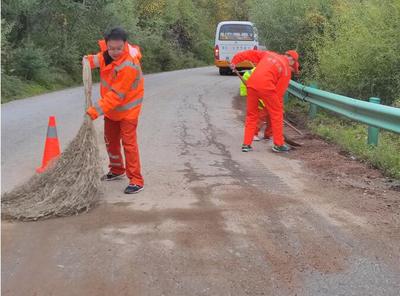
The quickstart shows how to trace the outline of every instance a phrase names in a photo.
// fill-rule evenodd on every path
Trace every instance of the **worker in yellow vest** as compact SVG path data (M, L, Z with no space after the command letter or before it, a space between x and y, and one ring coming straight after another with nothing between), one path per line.
M270 118L266 107L263 101L259 99L258 103L259 115L259 119L257 127L255 134L253 138L254 141L260 141L261 139L258 134L263 124L266 124L266 127L265 127L263 139L270 139L272 136L272 132ZM242 82L241 81L240 88L240 96L247 96L247 89L246 85ZM256 68L254 66L254 68L248 71L246 71L242 77L244 81L247 81L250 77Z

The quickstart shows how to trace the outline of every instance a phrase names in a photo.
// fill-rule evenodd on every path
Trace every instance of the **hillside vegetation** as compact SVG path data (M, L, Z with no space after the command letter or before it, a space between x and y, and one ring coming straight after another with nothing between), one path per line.
M332 1L318 0L305 0L301 1L285 0L253 0L250 12L250 17L260 29L260 34L267 47L273 50L283 51L289 48L295 48L299 50L301 56L302 70L301 80L305 82L316 81L320 88L353 97L363 99L371 97L380 97L385 104L399 104L400 92L400 30L400 0L337 0Z
M400 90L400 0L386 0L384 5L378 0L306 0L300 1L284 0L89 0L2 0L2 101L80 83L81 70L80 63L83 54L97 52L97 40L101 38L104 31L116 25L124 27L129 33L129 41L142 47L144 72L164 71L212 64L212 53L216 24L223 20L252 20L259 29L261 42L270 49L282 52L290 48L296 48L301 54L302 82L317 81L320 88L363 99L373 96L380 97L385 104L399 104Z
M194 67L211 64L213 60L213 44L216 24L221 20L230 19L248 19L246 1L196 0L54 0L2 0L2 102L21 97L80 83L81 79L81 59L84 54L98 52L97 40L101 39L106 30L115 26L123 26L129 32L129 41L140 46L143 53L142 65L146 73Z

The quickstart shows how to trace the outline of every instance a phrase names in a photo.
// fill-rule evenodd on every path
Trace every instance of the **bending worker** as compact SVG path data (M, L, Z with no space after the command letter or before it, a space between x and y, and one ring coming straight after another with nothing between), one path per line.
M244 139L242 147L242 152L247 152L252 150L251 144L257 127L258 119L258 99L260 98L267 108L271 122L273 140L274 144L272 148L274 152L286 152L290 150L289 146L285 144L283 133L283 97L288 87L292 72L297 74L299 69L298 54L296 51L292 50L287 51L284 56L270 51L250 50L240 52L233 57L230 67L235 70L235 65L243 61L250 61L258 65L256 69L247 82L247 111L245 125Z
M100 89L101 97L94 105L87 110L87 114L94 120L99 116L104 114L104 136L109 158L109 172L101 179L108 181L120 179L126 174L130 181L124 192L128 194L138 193L143 189L144 181L142 177L136 131L140 111L144 93L144 81L139 60L141 56L139 49L127 43L127 34L122 28L114 28L105 35L105 40L99 42L101 50L98 54L85 56L89 61L91 69L99 68L101 82ZM125 157L125 165L121 152L121 139Z
M256 131L255 132L253 139L253 141L261 141L259 140L264 139L266 140L271 138L272 136L272 132L270 118L268 112L264 103L260 98L258 101L258 108L259 118ZM247 96L247 86L243 83L245 82L241 81L240 86L240 95L243 96ZM245 72L242 77L244 81L247 81L255 70L255 66L254 68L250 70ZM261 128L264 124L266 125L263 136L261 139L258 135L261 129Z

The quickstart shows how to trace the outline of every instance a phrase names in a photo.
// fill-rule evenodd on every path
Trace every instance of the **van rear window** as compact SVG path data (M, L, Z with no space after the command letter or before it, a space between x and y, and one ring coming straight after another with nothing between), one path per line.
M220 41L254 41L254 34L253 27L250 25L236 24L225 24L220 27L219 38Z

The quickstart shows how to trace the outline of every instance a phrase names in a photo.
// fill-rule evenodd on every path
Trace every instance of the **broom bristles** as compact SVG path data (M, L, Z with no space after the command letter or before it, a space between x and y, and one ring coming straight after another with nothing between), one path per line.
M101 169L96 133L91 119L86 115L84 121L78 133L57 161L50 166L43 174L35 175L27 182L8 193L3 194L2 199L2 219L16 219L26 221L35 220L57 216L67 216L74 215L83 211L87 211L91 208L98 202L101 191L101 185L100 181ZM91 105L91 82L90 67L88 72L88 65L84 63L84 69L83 74L85 87L86 101L86 106Z
M99 152L97 147L94 128L91 120L86 118L77 135L57 161L44 173L40 175L35 175L26 183L3 195L2 208L2 214L4 219L32 220L36 220L40 218L48 218L54 216L68 216L76 214L83 211L87 211L95 205L98 200L100 189L100 173Z

